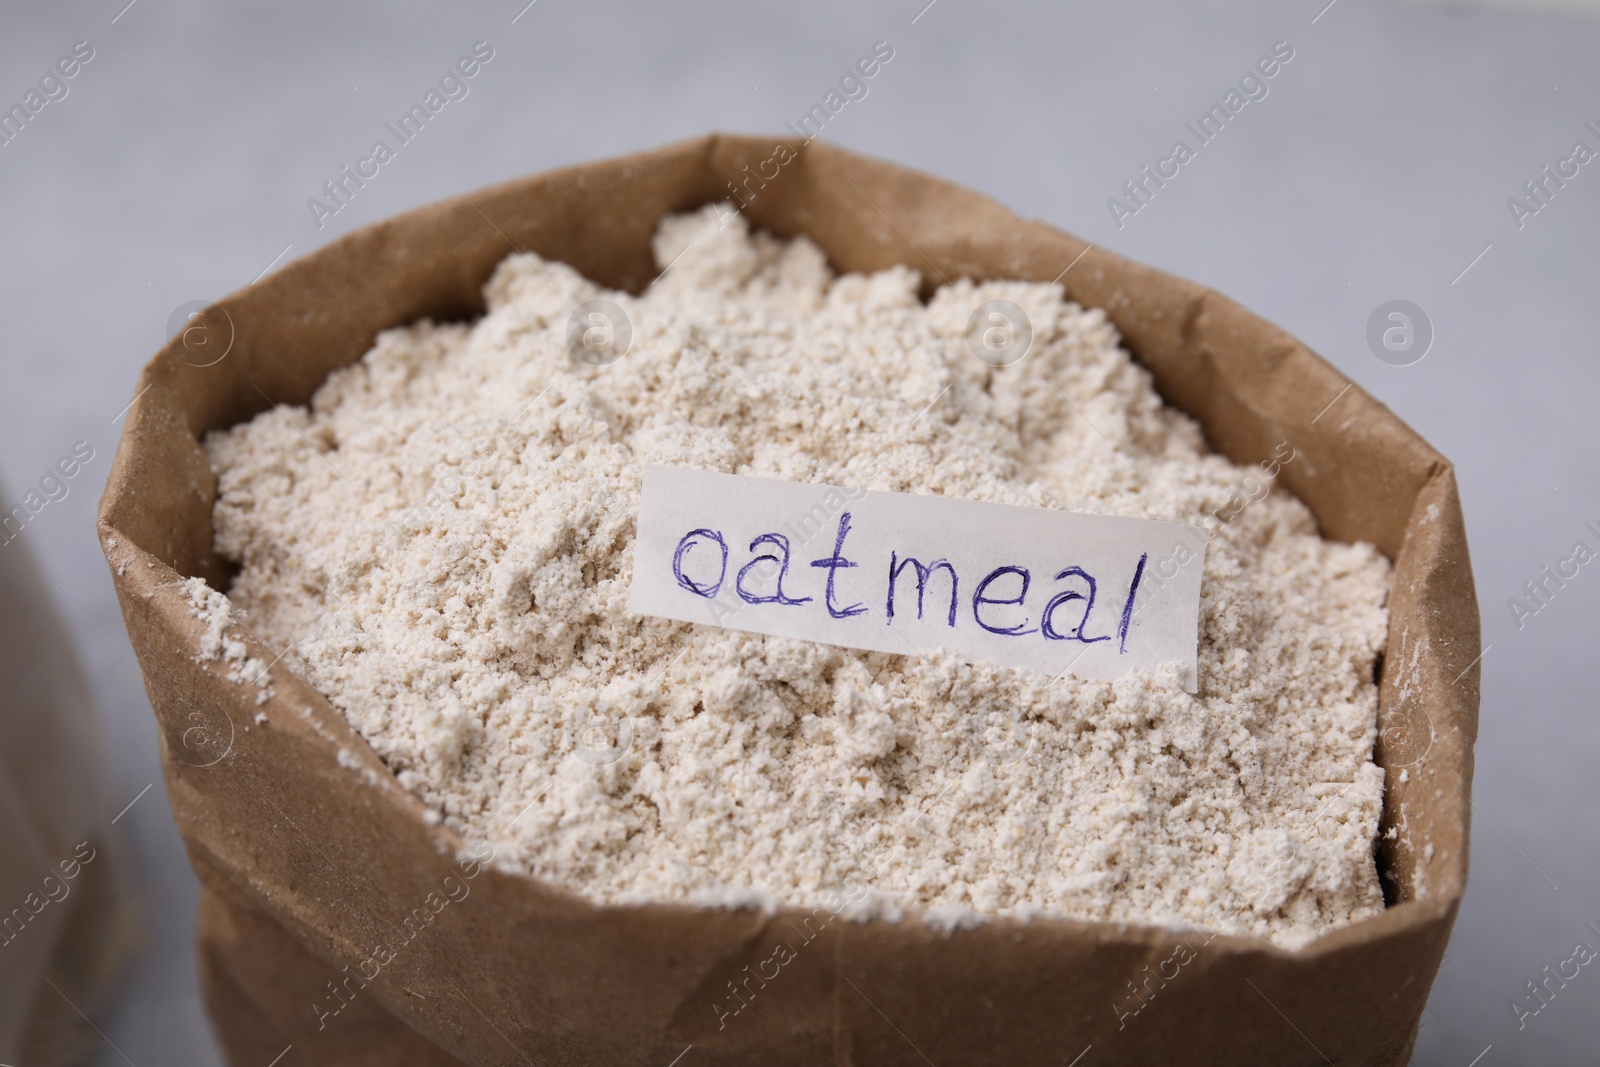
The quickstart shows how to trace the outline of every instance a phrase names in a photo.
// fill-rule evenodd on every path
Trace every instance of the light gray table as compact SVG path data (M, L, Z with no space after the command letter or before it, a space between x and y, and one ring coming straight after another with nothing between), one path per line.
M891 42L895 58L826 128L826 139L959 181L1095 242L1213 286L1294 332L1395 409L1459 465L1487 641L1470 889L1425 1020L1419 1064L1594 1064L1600 1057L1600 970L1588 967L1520 1031L1509 1004L1544 967L1566 957L1600 915L1600 837L1594 793L1600 743L1591 670L1600 615L1600 569L1588 567L1519 628L1506 603L1600 518L1600 473L1594 449L1600 161L1585 166L1520 227L1506 201L1580 139L1600 150L1600 23L1575 16L1343 1L1254 2L1207 13L1187 4L976 4L968 1L756 6L700 0L581 5L569 0L325 5L303 0L107 0L68 4L28 0L0 13L0 102L8 106L79 39L95 56L0 155L0 316L4 326L0 466L14 496L81 438L97 451L87 472L25 532L71 605L61 605L96 681L119 806L157 778L155 735L92 530L92 514L137 369L166 335L170 314L187 300L215 298L363 223L494 181L719 129L775 132L807 111L876 40ZM152 937L116 1001L101 1017L100 1064L209 1064L218 1056L197 1001L190 926L195 887L158 786L123 818ZM480 77L322 229L305 204L478 39L495 49ZM1106 204L1280 39L1295 57L1213 142L1119 228ZM1427 357L1407 367L1379 361L1365 339L1370 314L1397 297L1422 306L1436 333Z

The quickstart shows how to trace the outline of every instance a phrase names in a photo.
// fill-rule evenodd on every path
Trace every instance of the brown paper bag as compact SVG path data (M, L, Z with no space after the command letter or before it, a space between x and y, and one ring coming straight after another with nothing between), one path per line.
M55 1067L85 1061L101 1039L85 1015L102 1005L142 934L137 905L131 896L104 786L104 766L89 686L27 537L9 524L0 532L0 1062ZM11 499L0 485L0 499Z
M1294 339L1214 292L1119 258L947 183L830 147L715 135L660 150L540 175L430 206L356 232L220 303L210 329L227 331L227 357L206 367L176 338L144 368L100 514L123 611L161 727L168 796L206 891L200 916L208 1002L235 1065L294 1064L482 1064L784 1064L1065 1064L1092 1047L1087 1064L1405 1063L1464 885L1480 635L1453 468L1391 413ZM379 330L426 316L455 319L482 313L480 285L513 247L567 262L603 284L638 291L654 274L648 243L658 217L736 193L754 226L814 239L844 272L906 264L931 277L1062 279L1072 299L1105 309L1168 400L1199 419L1214 446L1242 464L1262 461L1284 439L1299 453L1281 480L1313 509L1327 537L1371 540L1395 562L1378 759L1389 769L1378 858L1390 907L1293 952L1248 939L1069 921L1000 922L948 935L917 921L828 922L771 981L749 978L812 914L706 910L687 906L596 907L552 887L495 871L435 826L323 696L282 668L275 669L270 725L252 727L255 690L194 659L199 629L176 584L194 574L225 590L231 573L211 548L214 481L196 439L279 402L304 403L330 371L360 358ZM721 1026L714 1008L738 982L750 1007ZM1118 1013L1135 978L1148 993L1136 1019ZM341 748L376 773L375 785L339 764ZM270 661L278 654L251 638L251 654Z

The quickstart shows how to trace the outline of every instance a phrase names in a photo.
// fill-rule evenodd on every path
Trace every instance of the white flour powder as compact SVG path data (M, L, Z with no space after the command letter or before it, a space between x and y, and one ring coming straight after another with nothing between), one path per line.
M605 902L814 903L849 883L869 889L854 913L921 912L952 923L1005 914L1190 924L1293 943L1383 908L1372 852L1384 775L1370 760L1375 734L1374 658L1384 641L1389 564L1371 548L1323 542L1305 506L1281 493L1235 507L1263 473L1208 453L1193 421L1163 405L1102 314L1064 302L1058 285L956 282L922 305L914 271L835 277L809 241L780 242L712 209L662 221L654 251L669 271L641 298L602 290L562 264L512 255L487 284L488 315L474 325L422 323L385 332L364 360L332 375L307 408L280 407L205 442L221 487L215 515L218 550L243 565L231 595L265 639L328 696L431 812L470 841L491 841L501 864ZM1215 526L1204 568L1198 695L1184 694L1173 673L1094 683L928 657L871 653L631 615L626 609L641 465L649 463ZM964 340L969 313L985 299L1013 300L1033 321L1032 352L1000 371L973 357ZM596 297L616 302L632 320L632 350L602 368L573 359L566 342L569 311Z
M210 588L202 577L184 580L183 587L192 614L206 623L206 629L201 636L197 659L204 662L222 662L226 667L229 679L237 684L254 684L259 688L256 704L264 704L272 698L269 665L249 655L245 641L237 635L229 637L227 632L241 621L228 597Z

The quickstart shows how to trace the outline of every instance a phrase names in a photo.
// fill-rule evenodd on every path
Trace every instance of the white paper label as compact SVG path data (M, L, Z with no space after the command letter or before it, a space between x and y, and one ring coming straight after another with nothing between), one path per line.
M985 661L1057 675L1104 679L1173 662L1186 669L1186 689L1195 689L1199 595L1206 532L1194 527L1150 520L1023 507L945 497L853 489L648 465L644 471L629 609L636 613L870 650L909 654L947 650L970 662Z

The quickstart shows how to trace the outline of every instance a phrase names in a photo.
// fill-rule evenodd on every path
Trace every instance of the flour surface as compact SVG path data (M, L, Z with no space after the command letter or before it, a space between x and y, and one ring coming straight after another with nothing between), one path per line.
M1295 944L1383 907L1373 856L1384 775L1372 762L1376 714L1375 657L1385 637L1389 564L1371 547L1322 541L1307 508L1283 492L1262 496L1270 475L1211 454L1191 419L1163 404L1102 313L1065 301L1059 285L956 281L922 304L914 271L835 276L814 244L750 233L742 217L712 209L662 220L654 250L666 273L640 298L600 289L563 264L513 254L486 285L488 315L471 325L422 322L383 333L365 358L331 376L306 408L280 406L205 442L219 481L215 544L242 567L230 596L257 632L333 702L430 813L471 841L490 841L500 864L601 901L811 905L851 884L858 914L919 914L952 923L1035 915L1202 926ZM1093 683L927 657L864 652L630 615L627 604L640 469L646 463L1193 523L1214 530L1204 564L1198 694L1185 694L1171 671ZM969 352L965 330L974 307L997 298L1027 310L1034 342L1021 363L995 370ZM618 363L592 367L569 352L568 313L593 298L614 301L631 319L632 347Z

